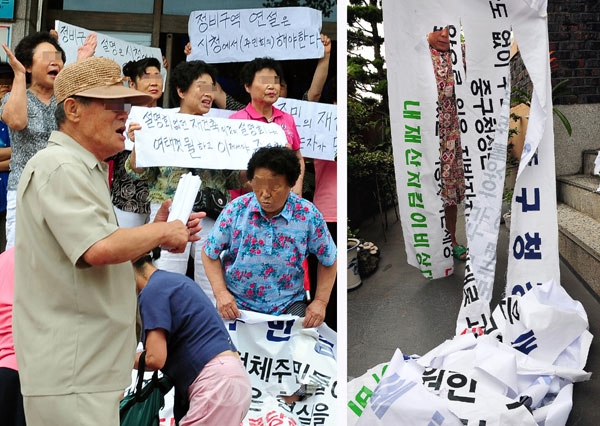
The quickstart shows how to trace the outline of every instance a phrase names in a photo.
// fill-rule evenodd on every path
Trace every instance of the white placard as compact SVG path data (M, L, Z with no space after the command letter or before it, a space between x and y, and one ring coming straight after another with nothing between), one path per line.
M11 44L12 25L10 24L3 24L1 25L0 26L0 43L4 43L8 46L12 45ZM3 49L0 53L0 61L5 63L8 62L8 57L6 53L5 53Z
M301 141L301 146L300 150L303 157L317 159L334 161L337 155L337 106L335 105L318 103L287 98L279 98L274 106L292 115L298 131ZM230 117L235 111L215 108L213 108L204 116L211 117Z
M136 167L170 166L224 170L246 170L249 159L256 149L267 146L286 146L287 140L282 128L273 123L268 124L250 120L241 120L207 117L183 114L170 110L159 108L133 107L129 116L130 121L141 124L142 129L135 132Z
M161 73L163 76L163 81L166 77L166 71L162 66L162 54L159 48L144 46L128 42L97 32L97 46L94 56L110 58L119 64L121 69L126 62L135 61L148 57L153 57L157 59L161 65ZM55 28L59 36L59 43L65 52L67 60L66 64L71 63L76 61L78 48L82 46L85 40L93 31L57 20L55 22Z
M337 106L335 105L312 102L280 97L274 106L293 116L299 134L301 139L301 152L303 157L327 160L334 160L337 154Z
M192 211L195 200L201 185L201 178L189 172L180 177L176 191L173 200L167 221L180 220L183 224L187 224L190 215Z
M285 7L281 8L267 8L253 9L194 11L189 15L188 30L192 51L187 60L203 60L209 63L243 62L266 56L279 60L320 58L324 56L324 48L320 38L322 19L321 11L305 7Z

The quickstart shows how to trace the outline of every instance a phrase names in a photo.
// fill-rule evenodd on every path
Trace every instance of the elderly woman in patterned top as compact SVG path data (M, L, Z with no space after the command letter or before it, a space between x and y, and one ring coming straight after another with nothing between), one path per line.
M446 228L450 235L453 256L457 259L463 261L467 258L467 249L458 243L456 238L457 206L465 200L465 184L460 133L457 111L456 97L454 88L455 84L452 66L448 26L447 28L427 34L438 92L439 124L438 128L440 148L441 180L441 195L445 212Z
M207 238L202 254L203 262L217 301L217 309L223 318L234 319L240 316L239 308L273 315L294 314L304 317L303 327L316 327L323 323L327 307L336 275L336 247L322 215L313 204L292 192L292 188L300 173L299 161L294 152L284 147L272 147L258 149L249 161L247 172L254 191L238 197L227 205ZM304 270L302 264L309 253L314 253L319 261L316 292L307 306L304 300Z

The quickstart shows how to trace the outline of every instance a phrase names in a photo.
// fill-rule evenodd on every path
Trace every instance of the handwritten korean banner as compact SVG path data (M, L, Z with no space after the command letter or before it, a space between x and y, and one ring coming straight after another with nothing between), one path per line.
M162 63L162 54L159 48L149 47L128 42L96 32L98 44L94 56L110 58L119 64L122 68L125 63L148 57L156 57L161 65ZM75 62L77 58L77 53L78 47L82 46L87 36L93 31L56 20L55 23L55 28L59 35L59 43L66 53L67 63ZM166 71L162 70L163 76L166 76Z
M202 60L211 63L243 62L266 56L279 60L321 58L325 52L320 39L322 20L322 11L304 7L284 7L282 8L270 8L227 10L193 11L190 15L188 29L192 51L187 60Z
M328 160L334 160L337 153L337 106L333 105L286 98L279 98L274 106L292 115L294 119L298 132L301 138L301 152L304 157Z
M142 130L135 131L136 151L136 163L141 167L164 166L174 166L191 168L242 170L246 169L248 161L256 149L266 146L286 146L287 140L283 131L276 123L267 124L249 120L238 120L197 116L179 113L173 110L158 108L133 107L128 120L142 124Z
M337 154L337 109L336 105L325 104L314 102L310 102L287 98L279 98L274 106L292 115L301 139L301 149L302 157L334 161ZM204 116L211 117L229 117L234 111L213 108Z

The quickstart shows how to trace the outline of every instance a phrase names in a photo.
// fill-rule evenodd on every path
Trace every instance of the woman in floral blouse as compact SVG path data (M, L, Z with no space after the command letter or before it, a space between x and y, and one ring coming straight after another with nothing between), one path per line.
M202 254L204 265L216 298L217 309L222 317L232 319L240 316L239 308L275 315L296 312L295 306L303 303L305 291L303 286L304 272L302 264L309 253L314 253L319 261L316 292L305 310L303 325L307 327L315 327L323 323L327 306L336 275L336 248L322 215L313 204L290 191L300 175L300 165L295 153L284 147L259 148L249 161L247 173L253 188L253 192L236 198L226 206L207 238Z

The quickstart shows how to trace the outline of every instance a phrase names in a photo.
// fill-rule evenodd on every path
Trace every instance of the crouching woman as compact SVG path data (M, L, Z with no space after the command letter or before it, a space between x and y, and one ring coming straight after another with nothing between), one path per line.
M174 415L180 426L197 425L225 425L238 426L248 411L251 400L251 386L249 378L221 318L212 303L200 287L187 276L157 269L151 262L160 256L160 249L155 249L152 255L146 255L134 262L134 266L142 325L142 339L146 353L146 370L155 370L159 369L175 383L175 396Z

